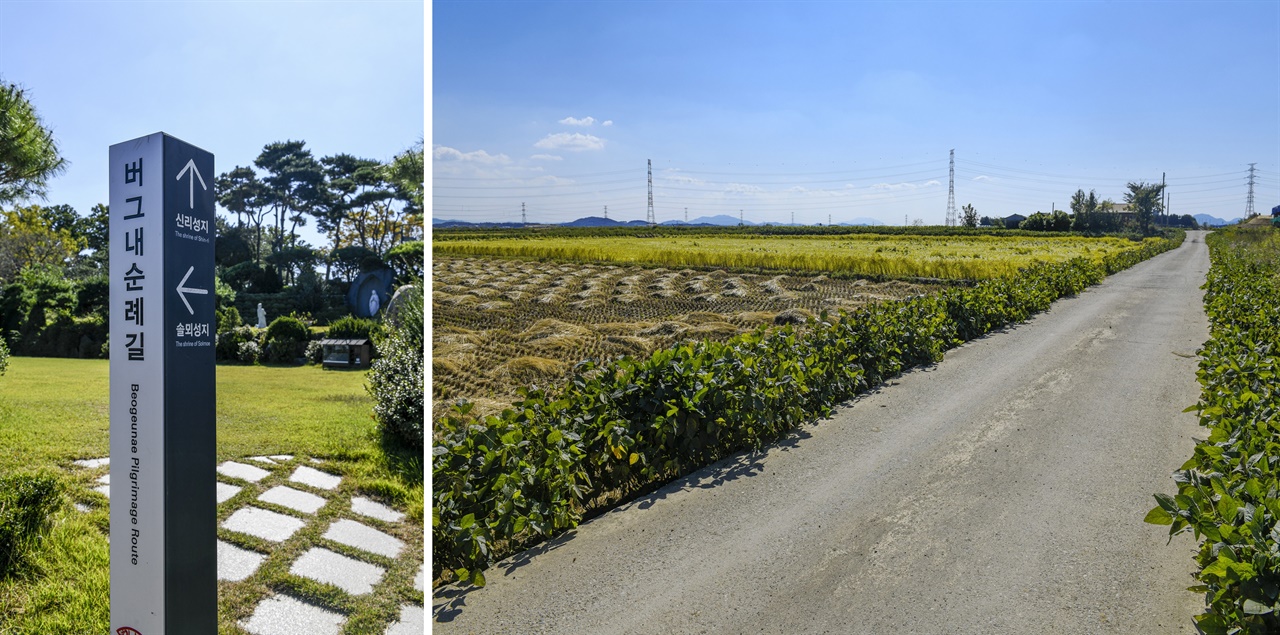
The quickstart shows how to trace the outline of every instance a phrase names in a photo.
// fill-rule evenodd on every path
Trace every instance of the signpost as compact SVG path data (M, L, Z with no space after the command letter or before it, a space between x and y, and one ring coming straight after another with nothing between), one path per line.
M110 267L110 419L111 635L211 635L217 632L215 463L214 287L214 155L162 132L110 146L109 241Z

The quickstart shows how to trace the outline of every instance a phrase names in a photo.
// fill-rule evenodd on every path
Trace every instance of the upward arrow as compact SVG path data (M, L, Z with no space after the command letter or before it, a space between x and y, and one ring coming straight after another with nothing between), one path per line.
M189 187L189 208L194 209L194 184L197 178L200 182L203 190L207 190L207 187L194 163L194 159L190 159L184 168L176 175L176 180L179 180L190 170L192 174Z

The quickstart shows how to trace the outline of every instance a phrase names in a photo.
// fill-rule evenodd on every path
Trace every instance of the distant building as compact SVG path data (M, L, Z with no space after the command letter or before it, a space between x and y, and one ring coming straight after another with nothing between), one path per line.
M1016 229L1022 222L1026 220L1025 216L1018 214L1013 214L1004 218L1004 227L1012 229Z
M1278 206L1273 207L1271 211L1271 215L1274 217L1280 218L1280 205L1276 205Z

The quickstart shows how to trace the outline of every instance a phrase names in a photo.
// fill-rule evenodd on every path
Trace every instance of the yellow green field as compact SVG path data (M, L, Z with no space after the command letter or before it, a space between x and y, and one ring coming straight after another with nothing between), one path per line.
M680 268L707 267L741 270L803 271L894 278L985 279L1014 273L1033 262L1059 262L1082 256L1096 259L1138 247L1137 243L1119 237L1039 236L948 235L944 236L867 234L792 236L690 234L637 236L505 237L479 240L438 235L432 242L435 256L470 256L626 264Z

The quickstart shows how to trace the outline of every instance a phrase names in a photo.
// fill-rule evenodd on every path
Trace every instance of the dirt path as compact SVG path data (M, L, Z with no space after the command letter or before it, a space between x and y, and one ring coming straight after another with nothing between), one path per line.
M1190 456L1194 436L1203 437L1193 415L1180 412L1197 399L1194 352L1209 336L1200 298L1208 257L1201 232L1191 232L1182 247L1113 276L1080 296L1063 300L1030 322L955 349L935 368L910 373L765 453L724 461L582 526L575 533L488 570L488 587L464 593L447 588L432 599L435 633L1188 633L1202 598L1190 592L1193 541L1185 535L1166 546L1166 529L1142 523L1155 492L1173 492L1170 473Z

